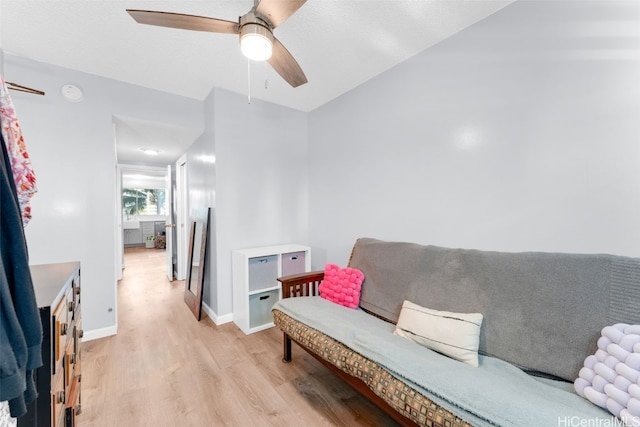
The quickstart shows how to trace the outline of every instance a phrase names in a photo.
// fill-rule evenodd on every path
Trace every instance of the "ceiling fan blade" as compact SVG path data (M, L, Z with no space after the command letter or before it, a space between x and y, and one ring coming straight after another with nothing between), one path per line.
M298 10L307 0L261 0L256 9L257 14L267 19L272 24L272 28L274 28L281 24Z
M287 49L274 36L273 43L273 48L272 55L268 62L282 78L295 88L306 83L308 81L304 73L299 65Z
M228 21L219 19L192 15L164 12L127 9L127 11L136 22L143 24L167 27L208 32L237 34L239 31L239 26L237 22Z

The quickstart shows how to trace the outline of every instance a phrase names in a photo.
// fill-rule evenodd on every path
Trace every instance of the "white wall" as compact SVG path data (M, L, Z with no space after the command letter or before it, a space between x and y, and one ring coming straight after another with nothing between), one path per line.
M215 208L216 194L216 164L214 130L215 125L214 102L214 92L213 90L205 100L203 105L205 121L204 133L187 149L188 199L188 205L190 209L190 216L196 215L201 216L206 212L207 208L211 208L207 242L207 260L205 266L205 274L203 290L203 303L214 312L209 314L216 323L220 323L216 309L218 305L217 292L217 265Z
M346 264L355 238L365 236L446 246L513 251L605 252L640 257L640 56L639 52L640 2L579 2L519 1L309 114L310 162L309 236L316 255L326 253L326 260ZM325 258L314 257L314 266L320 269Z
M84 328L88 331L115 327L115 283L114 154L112 120L114 114L198 129L207 126L203 135L189 151L190 203L214 206L216 264L211 268L204 300L220 318L232 313L231 256L232 249L294 242L313 245L313 268L321 268L325 260L346 264L353 241L360 236L480 249L604 252L640 257L640 121L640 66L637 29L640 2L545 2L519 1L309 114L247 98L222 90L214 90L204 103L4 54L5 78L47 91L47 97L12 93L38 178L39 191L33 200L34 219L26 230L32 263L79 260L83 263ZM70 81L85 88L85 102L70 105L60 97L59 88Z
M82 264L83 296L83 326L89 338L116 332L115 258L115 154L112 118L114 114L167 123L200 130L203 125L203 114L201 102L111 80L22 58L5 52L4 59L5 78L45 91L44 97L16 92L11 92L38 181L38 192L32 200L33 219L26 229L31 264L38 264L79 260ZM84 88L85 101L75 104L66 102L60 95L60 87L70 81Z
M215 109L216 202L216 222L218 259L217 274L217 314L222 315L232 313L231 251L237 249L291 243L308 244L307 154L308 150L308 114L254 99L249 105L246 97L224 90L216 89L214 93Z
M204 102L205 122L204 134L188 149L189 203L191 211L212 208L212 222L209 235L209 254L205 276L203 301L216 324L232 321L233 301L231 255L233 249L289 243L307 243L307 114L258 100L248 104L246 97L221 89L214 89Z
M210 253L203 301L214 311L216 320L232 320L231 249L295 242L307 244L307 114L257 100L248 105L245 97L222 90L216 90L203 102L175 96L6 54L5 62L6 75L20 76L19 82L47 91L46 97L23 94L15 95L14 99L38 180L39 191L33 201L34 218L26 231L32 264L78 260L82 261L84 294L83 305L84 328L90 338L115 332L116 323L115 262L115 157L112 117L117 115L168 123L185 128L204 129L204 133L188 150L189 205L193 209L214 208L209 244ZM68 81L79 85L85 90L85 101L72 105L61 98L59 88Z

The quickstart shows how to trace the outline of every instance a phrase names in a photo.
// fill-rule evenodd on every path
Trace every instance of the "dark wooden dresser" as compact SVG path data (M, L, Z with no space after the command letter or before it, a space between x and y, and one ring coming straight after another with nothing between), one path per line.
M82 335L80 262L75 262L35 265L30 267L43 328L43 339L42 352L43 366L37 370L35 378L38 395L36 401L30 404L26 415L18 419L18 427L71 427L76 425L76 415L80 414L81 396L81 341Z

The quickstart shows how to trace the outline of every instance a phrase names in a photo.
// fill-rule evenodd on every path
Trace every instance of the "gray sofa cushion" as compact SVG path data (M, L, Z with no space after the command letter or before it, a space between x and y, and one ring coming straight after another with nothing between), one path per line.
M512 253L446 248L363 238L356 242L349 265L362 270L365 275L360 304L363 309L394 322L398 319L403 301L408 300L431 309L461 312L478 312L484 315L480 341L480 353L500 358L528 370L546 373L571 381L576 378L586 356L594 352L602 327L618 322L640 323L640 259L605 255L547 253L534 252Z

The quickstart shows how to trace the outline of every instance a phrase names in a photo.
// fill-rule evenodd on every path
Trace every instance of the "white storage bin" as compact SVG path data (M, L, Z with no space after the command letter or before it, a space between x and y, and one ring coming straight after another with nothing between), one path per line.
M249 292L258 290L269 287L277 286L278 270L277 260L278 258L276 254L271 256L266 256L262 257L250 258L248 262L249 274Z
M282 272L281 276L286 276L304 273L305 271L305 251L298 251L300 252L283 253L281 263Z
M310 271L311 267L311 256L309 247L296 244L283 245L233 250L232 255L233 283L233 322L246 334L257 332L274 326L271 307L281 298L281 286L277 278L286 275L297 274Z
M250 316L249 323L249 327L252 328L267 324L273 323L273 318L271 310L273 306L279 299L279 292L278 289L251 295L249 297L249 310Z

